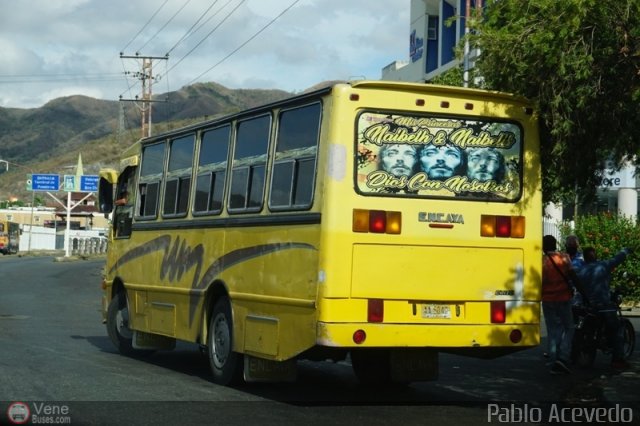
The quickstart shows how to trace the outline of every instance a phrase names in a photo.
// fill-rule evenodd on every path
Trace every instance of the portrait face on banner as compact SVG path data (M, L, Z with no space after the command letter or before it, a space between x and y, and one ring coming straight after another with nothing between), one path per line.
M521 127L514 122L475 118L448 117L391 113L363 112L358 119L356 167L356 188L361 193L367 195L409 196L431 198L456 198L499 201L516 201L521 196L522 178L523 135Z

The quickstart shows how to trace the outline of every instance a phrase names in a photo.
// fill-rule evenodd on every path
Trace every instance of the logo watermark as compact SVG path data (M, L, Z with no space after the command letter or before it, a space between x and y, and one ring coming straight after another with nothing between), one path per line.
M559 404L551 404L545 409L527 404L487 404L487 423L506 423L510 424L521 423L600 423L608 424L615 423L633 423L634 417L633 409L628 407L624 407L619 404L609 407L591 407L563 406Z
M26 424L28 421L31 424L71 424L70 410L68 405L56 403L36 402L32 402L31 405L23 402L14 402L9 405L7 412L7 417L10 423L15 424Z
M10 404L7 410L7 416L10 422L14 424L24 424L28 422L30 417L30 411L29 407L26 403L20 402L14 402Z

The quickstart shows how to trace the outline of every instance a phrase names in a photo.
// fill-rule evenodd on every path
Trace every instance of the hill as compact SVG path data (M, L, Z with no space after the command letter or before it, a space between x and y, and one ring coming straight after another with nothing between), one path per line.
M79 153L82 155L85 174L95 174L102 167L115 166L119 154L129 145L140 137L140 115L138 109L131 102L107 101L78 95L54 99L41 107L32 109L0 108L0 159L11 162L7 173L4 163L0 164L0 202L15 196L29 204L31 195L26 189L25 173L44 173L73 174ZM158 95L153 99L167 102L154 102L152 114L153 134L218 116L232 113L288 97L293 94L279 90L243 89L230 89L215 83L200 83L172 92ZM119 123L125 123L124 130Z

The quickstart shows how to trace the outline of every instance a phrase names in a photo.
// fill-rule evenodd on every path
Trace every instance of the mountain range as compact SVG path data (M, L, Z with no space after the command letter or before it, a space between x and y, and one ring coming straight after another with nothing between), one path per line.
M32 173L74 174L78 156L82 157L84 174L95 174L103 167L114 167L117 163L119 155L126 147L140 138L140 111L132 102L102 100L80 95L54 99L41 107L28 109L10 108L0 108L0 159L10 162L8 166L0 160L0 201L8 200L13 197L30 202L31 195L26 188L26 175ZM152 130L156 133L275 101L292 96L289 92L278 90L248 89L230 89L216 83L198 83L175 91L155 96L152 105Z

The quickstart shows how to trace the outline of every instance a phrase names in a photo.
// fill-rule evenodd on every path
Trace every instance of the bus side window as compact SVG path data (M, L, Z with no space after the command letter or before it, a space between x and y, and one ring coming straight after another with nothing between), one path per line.
M284 111L280 113L276 149L269 199L269 206L271 210L292 210L309 208L312 204L315 179L317 148L319 138L321 103L317 103L303 107Z
M164 166L165 144L163 140L163 142L145 146L142 152L140 179L138 188L139 198L137 215L142 219L155 219L157 215L159 195L159 190L162 179Z
M193 210L195 214L220 214L223 207L223 196L231 131L229 125L204 131L201 138L200 150L199 154L195 197Z
M133 211L135 203L135 194L133 190L133 183L136 167L129 167L123 171L117 185L113 226L116 237L126 237L130 236L133 217Z
M234 156L232 168L229 201L229 212L243 212L258 211L262 208L265 181L266 161L271 123L271 115L266 115L238 122Z
M191 184L191 176L195 139L195 135L191 134L180 138L169 141L169 156L165 184L163 210L163 216L171 217L186 216L188 208L188 202Z

